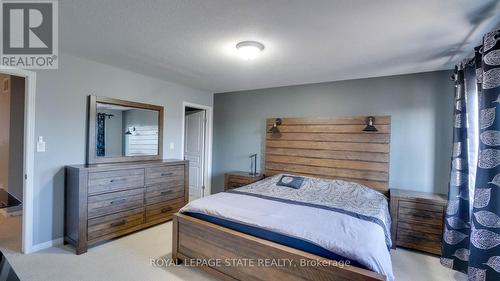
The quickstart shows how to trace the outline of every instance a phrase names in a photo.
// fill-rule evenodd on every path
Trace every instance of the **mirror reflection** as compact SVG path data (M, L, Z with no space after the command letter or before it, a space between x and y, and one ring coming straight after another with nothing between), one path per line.
M158 144L159 136L158 132L159 124L159 111L137 108L111 104L97 103L96 110L96 153L98 157L146 156L158 155Z

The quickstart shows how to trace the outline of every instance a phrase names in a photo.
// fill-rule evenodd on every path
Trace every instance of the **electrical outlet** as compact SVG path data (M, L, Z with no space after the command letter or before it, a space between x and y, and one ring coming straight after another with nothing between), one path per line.
M174 142L170 142L169 146L170 150L174 150Z

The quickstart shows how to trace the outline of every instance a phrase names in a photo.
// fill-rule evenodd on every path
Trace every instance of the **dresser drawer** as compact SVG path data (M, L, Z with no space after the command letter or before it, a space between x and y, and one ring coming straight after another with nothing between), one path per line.
M184 197L185 194L184 181L175 181L176 184L172 185L169 183L163 183L150 186L146 187L146 204L151 205L149 204L154 204L178 198Z
M422 223L441 227L443 223L442 219L443 219L443 212L438 212L419 209L412 209L399 206L398 213L398 221L417 223Z
M126 210L143 206L144 202L144 188L139 188L130 190L110 193L99 195L89 196L88 201L88 217L91 218L97 217Z
M178 199L171 200L164 202L152 205L146 206L146 221L147 223L155 221L167 220L170 219L172 214L177 212L181 208L184 206L184 198L176 198Z
M88 222L88 240L92 242L90 243L100 240L112 238L123 234L128 229L135 227L144 223L144 207L138 208L114 214L91 219Z
M168 166L154 167L146 168L146 185L148 185L166 182L173 181L184 180L184 165L174 165L172 166Z
M140 187L144 187L144 169L130 169L128 170L121 170L102 172L95 172L89 173L88 178L88 194L90 195L108 192L118 191Z

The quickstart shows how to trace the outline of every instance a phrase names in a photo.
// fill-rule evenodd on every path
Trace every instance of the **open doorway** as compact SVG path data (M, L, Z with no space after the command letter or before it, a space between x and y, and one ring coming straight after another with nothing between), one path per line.
M184 103L183 151L184 159L189 161L189 201L203 197L210 194L209 178L210 170L210 148L211 126L211 108L206 106Z
M13 252L20 253L22 250L22 235L23 209L22 202L24 195L24 157L25 111L25 84L25 78L6 74L0 73L0 183L0 248L2 252Z

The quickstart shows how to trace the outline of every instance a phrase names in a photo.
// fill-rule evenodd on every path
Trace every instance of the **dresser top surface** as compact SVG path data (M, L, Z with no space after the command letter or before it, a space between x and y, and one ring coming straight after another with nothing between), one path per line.
M161 160L142 161L132 162L111 163L97 164L87 164L71 165L67 165L66 168L69 168L83 170L99 170L120 169L141 168L157 166L172 165L177 165L184 164L188 162L187 160L175 159L163 159Z

